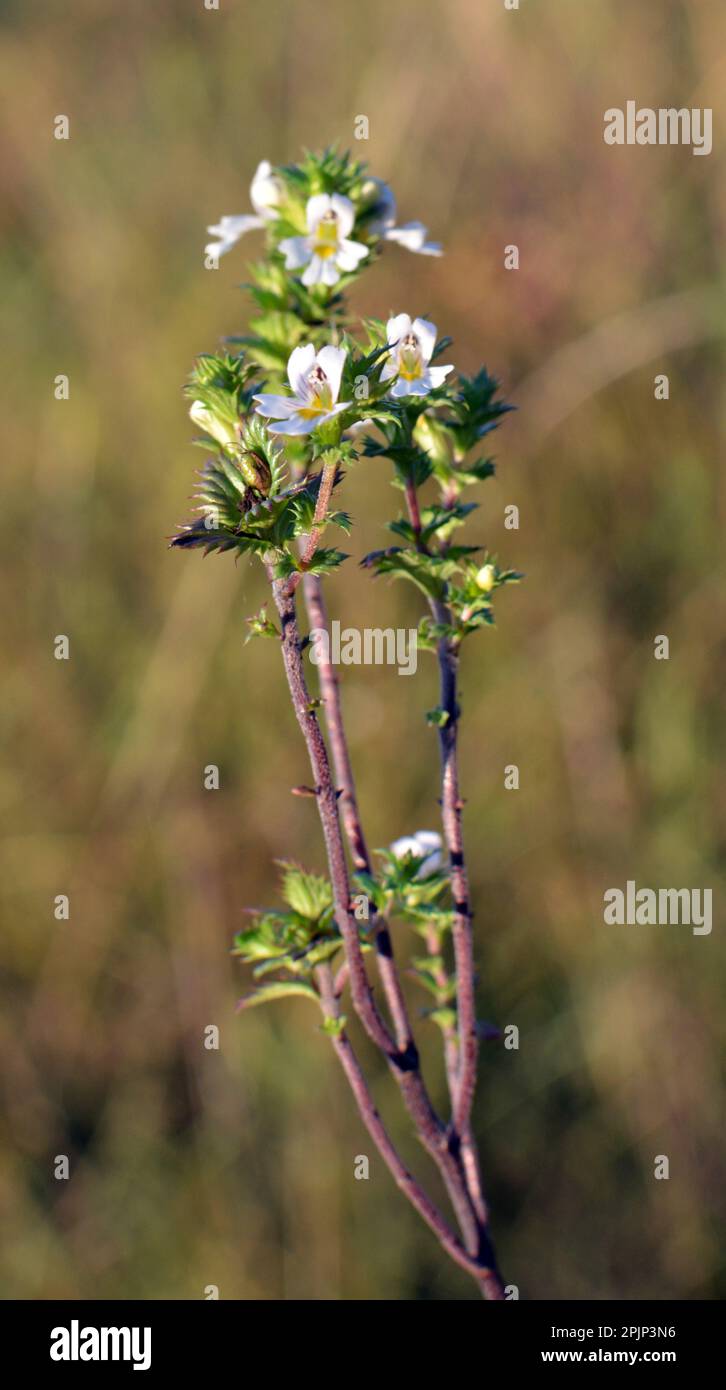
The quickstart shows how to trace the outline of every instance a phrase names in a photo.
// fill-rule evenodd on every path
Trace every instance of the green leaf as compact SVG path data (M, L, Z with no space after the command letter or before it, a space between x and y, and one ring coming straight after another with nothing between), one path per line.
M265 637L279 637L280 633L274 622L267 616L266 606L264 604L257 614L245 620L250 629L245 639L245 646L254 636Z
M313 574L322 574L330 572L339 566L349 556L344 552L334 549L318 548L315 553L312 560L306 567L306 572Z
M392 547L385 550L371 552L362 559L361 566L373 569L376 575L388 574L395 578L403 578L412 582L428 597L442 599L445 594L445 584L436 571L443 568L442 558L435 556L423 556L412 550L408 550L398 547Z
M316 922L324 911L332 905L333 899L332 888L328 879L305 871L298 865L288 861L280 861L283 869L281 889L282 895L287 904L302 916Z
M449 711L437 706L436 708L426 712L426 720L429 725L439 727L445 727L449 720L450 716Z
M338 1018L326 1017L321 1027L321 1031L332 1037L337 1037L341 1035L347 1026L347 1019L345 1015L342 1015Z
M443 1006L436 1009L423 1011L421 1016L435 1023L443 1030L447 1030L455 1027L457 1020L456 1010L448 1006Z
M304 981L278 981L262 986L250 994L240 999L237 1008L238 1012L279 999L295 996L303 996L311 999L319 1004L319 998L315 989Z

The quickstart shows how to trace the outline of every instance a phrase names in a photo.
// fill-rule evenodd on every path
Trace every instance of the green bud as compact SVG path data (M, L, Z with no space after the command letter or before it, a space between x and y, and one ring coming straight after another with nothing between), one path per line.
M479 589L485 593L489 593L494 587L496 580L496 569L494 565L490 564L485 564L478 572L475 577L475 581Z
M450 468L453 460L451 437L447 429L434 417L423 413L418 419L414 428L413 437L417 445L428 454L435 466L446 468Z
M189 413L192 421L223 446L235 445L237 441L237 431L235 425L221 419L210 411L208 407L204 405L202 401L195 400L190 408Z

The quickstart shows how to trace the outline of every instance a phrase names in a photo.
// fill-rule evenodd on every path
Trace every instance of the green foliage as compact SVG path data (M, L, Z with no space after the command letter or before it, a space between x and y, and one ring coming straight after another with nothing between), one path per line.
M306 150L300 162L295 165L284 166L279 170L288 185L304 201L313 194L337 192L349 197L355 203L361 195L366 167L363 162L351 159L350 152L340 152L334 144L319 153Z
M416 550L394 547L369 553L361 562L362 566L372 569L376 575L387 575L408 580L414 584L428 597L440 601L445 601L448 593L447 582L458 572L462 560L475 553L478 547L471 546L451 547L440 553L422 553Z
M328 879L305 871L299 866L291 862L281 861L283 872L281 887L281 893L286 903L295 911L313 923L319 923L322 916L332 905L332 890Z
M293 543L310 530L322 474L316 473L298 483L278 491L271 490L283 480L279 466L275 464L275 479L267 496L249 486L238 464L222 455L208 460L201 471L195 497L199 502L197 519L181 528L171 541L172 546L184 548L203 547L205 552L234 550L239 554L249 553L270 559L279 574L291 573L297 568L299 559ZM335 566L345 557L339 552L331 552L321 560L322 568ZM249 427L264 428L253 420ZM330 553L339 557L333 562Z
M417 533L410 520L399 518L388 524L388 529L400 536L412 545L427 548L434 537L440 542L447 542L455 530L464 524L469 514L479 506L475 503L463 504L457 501L449 507L435 505L421 510L421 528Z
M496 398L500 383L488 374L484 367L473 377L459 375L456 387L443 387L449 414L443 417L443 422L451 432L455 443L456 459L463 459L466 453L477 446L480 440L498 427L503 416L515 408L511 405Z
M254 388L250 389L250 381L254 373L254 366L241 354L202 354L195 362L184 389L185 396L194 402L198 401L218 420L236 429L249 409ZM215 439L207 436L205 442L215 444Z
M321 1026L321 1031L331 1037L339 1037L344 1031L347 1025L347 1019L345 1015L341 1015L338 1019L330 1017L325 1018Z
M440 906L439 900L449 887L448 873L436 868L422 874L422 859L414 854L396 855L389 849L380 849L376 851L381 861L380 873L376 876L362 872L355 874L355 881L373 904L377 913L409 922L419 928L428 920L435 921L442 930L451 924L451 914Z
M263 605L257 614L245 620L250 629L245 641L245 646L254 636L279 638L281 634L275 623L267 616L267 612L266 605Z
M332 887L327 879L306 871L296 864L282 860L281 894L287 908L252 911L253 924L236 935L233 953L253 967L253 975L257 980L273 971L282 970L296 977L309 977L315 966L333 957L340 948L341 940L334 918Z
M310 985L302 981L276 981L260 987L240 1000L238 1004L238 1012L283 998L288 998L292 996L301 996L309 998L319 1004L319 998L316 990Z

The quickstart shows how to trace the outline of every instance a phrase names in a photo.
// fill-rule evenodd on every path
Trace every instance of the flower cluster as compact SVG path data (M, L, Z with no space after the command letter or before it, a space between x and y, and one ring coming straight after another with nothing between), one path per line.
M307 286L322 284L329 287L337 284L342 272L353 272L378 241L390 241L416 254L441 255L441 244L429 241L426 227L419 220L397 226L397 205L392 190L381 180L355 178L358 168L338 170L341 182L357 195L355 200L342 191L311 192L303 204L300 198L305 169L274 169L268 160L258 165L250 187L250 200L255 213L224 216L207 230L215 239L207 244L204 253L216 259L227 253L248 231L267 229L284 257L287 270L303 270L302 283ZM336 165L333 155L324 158L313 172L321 176ZM284 234L288 224L298 225L304 219L304 231L291 235ZM350 239L357 222L362 240Z

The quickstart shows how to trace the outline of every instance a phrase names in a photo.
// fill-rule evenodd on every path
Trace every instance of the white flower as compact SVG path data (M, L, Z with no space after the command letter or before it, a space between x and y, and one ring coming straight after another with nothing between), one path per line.
M387 342L392 349L381 371L381 382L397 375L397 379L389 394L396 399L410 395L424 395L442 384L445 378L453 369L453 365L439 366L429 366L436 342L437 332L435 325L419 317L413 321L404 313L387 320Z
M349 401L337 403L343 367L347 355L345 350L327 344L316 354L313 344L297 346L291 354L288 363L288 376L293 393L292 397L263 394L254 395L257 413L278 422L269 426L271 434L303 435L310 433L319 425L332 419L351 405Z
M190 407L189 414L192 420L209 435L224 447L238 442L237 434L234 426L217 418L201 401L197 400Z
M255 215L248 214L222 217L219 223L208 227L206 231L220 239L205 246L205 254L218 257L226 253L247 231L258 228L263 228L267 222L276 216L283 190L282 183L272 171L272 167L269 161L262 161L258 166L250 187L250 198L255 211Z
M428 230L420 221L413 221L396 227L397 206L395 197L389 186L379 179L372 179L376 192L376 202L374 218L370 225L370 233L401 245L414 253L437 256L442 254L442 244L428 241Z
M350 199L341 195L318 194L308 200L306 210L308 235L288 238L281 241L278 248L286 255L286 269L296 270L306 266L301 283L310 286L321 283L327 286L336 284L342 271L354 271L369 250L361 244L347 238L355 223L355 209Z
M396 859L401 859L409 855L422 860L416 874L416 878L424 878L441 867L442 859L442 838L437 832L421 830L416 832L413 836L404 836L395 841L390 847L390 851Z

